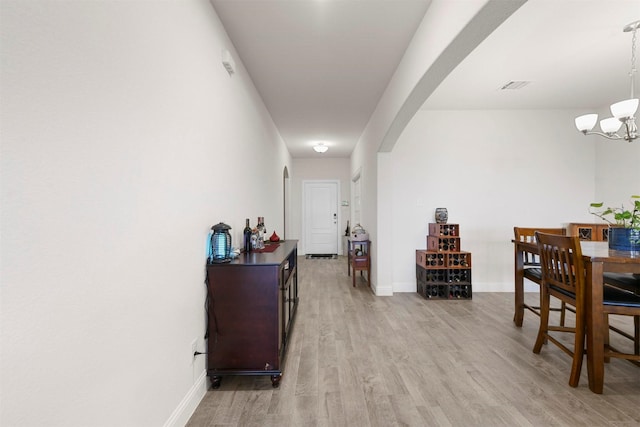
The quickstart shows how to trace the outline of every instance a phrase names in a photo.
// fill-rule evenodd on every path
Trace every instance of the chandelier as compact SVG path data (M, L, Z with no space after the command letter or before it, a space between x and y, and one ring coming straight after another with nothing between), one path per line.
M632 32L631 69L629 73L631 84L631 94L630 99L625 100L612 104L610 108L613 117L607 118L600 121L600 127L603 132L592 131L598 119L598 114L588 114L576 117L575 122L576 128L585 135L596 134L609 139L623 139L630 142L638 137L638 130L635 120L635 114L638 108L639 103L639 99L634 97L634 82L636 70L636 33L640 25L640 20L629 24L623 28L623 32ZM624 123L624 128L621 136L617 132Z

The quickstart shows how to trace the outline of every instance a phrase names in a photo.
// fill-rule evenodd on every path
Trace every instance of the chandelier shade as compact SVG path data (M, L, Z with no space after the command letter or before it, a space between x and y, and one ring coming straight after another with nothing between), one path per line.
M630 99L621 101L611 105L610 108L612 114L616 119L621 120L630 118L634 116L637 110L639 101L638 99Z
M600 121L600 127L601 129L604 133L609 135L614 134L619 130L622 124L622 122L617 119L618 118L612 117L610 118L604 119Z
M577 129L582 132L591 131L597 122L598 116L597 114L587 114L575 118L575 122Z

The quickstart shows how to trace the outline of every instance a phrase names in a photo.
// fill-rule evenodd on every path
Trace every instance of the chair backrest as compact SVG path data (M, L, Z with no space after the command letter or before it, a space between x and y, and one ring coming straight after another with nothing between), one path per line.
M565 228L550 228L518 227L514 227L514 232L515 240L519 241L530 242L535 243L535 232L538 231L542 233L549 234L562 235L566 235L567 233Z
M575 295L577 309L579 303L581 307L584 303L585 275L585 270L580 243L578 236L566 236L543 233L536 231L535 235L540 256L543 283L554 290Z
M566 228L543 228L521 227L514 227L514 236L516 241L536 243L535 232L538 231L547 234L562 235L566 235ZM536 255L531 253L525 252L523 261L525 267L530 266L537 266L540 264L539 257Z

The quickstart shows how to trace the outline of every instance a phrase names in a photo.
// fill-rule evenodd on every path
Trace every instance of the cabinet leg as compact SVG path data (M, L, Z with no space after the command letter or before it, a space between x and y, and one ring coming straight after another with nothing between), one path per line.
M277 388L279 387L282 376L282 374L278 374L276 375L272 375L271 378L272 386L273 388Z
M220 386L222 378L221 376L211 376L210 379L212 384L212 388L214 389L218 389Z

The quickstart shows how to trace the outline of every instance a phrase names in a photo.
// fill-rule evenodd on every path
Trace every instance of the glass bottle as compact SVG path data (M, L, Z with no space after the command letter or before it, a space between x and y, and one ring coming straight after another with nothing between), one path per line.
M244 243L244 252L250 252L251 250L251 245L252 247L251 240L252 230L249 224L249 220L247 217L246 221L246 225L243 231Z

